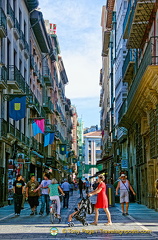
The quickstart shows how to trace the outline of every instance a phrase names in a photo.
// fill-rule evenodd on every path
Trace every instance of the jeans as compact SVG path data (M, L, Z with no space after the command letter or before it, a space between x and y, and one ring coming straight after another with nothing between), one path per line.
M15 214L20 214L21 210L21 207L23 195L14 194L13 199L14 197L14 208Z
M50 204L49 206L50 198L48 194L42 194L41 197L41 206L40 213L44 214L42 213L44 213L44 208L46 203L46 214L49 214L50 210Z
M69 191L64 191L65 196L63 198L63 208L67 207L68 208L69 195Z

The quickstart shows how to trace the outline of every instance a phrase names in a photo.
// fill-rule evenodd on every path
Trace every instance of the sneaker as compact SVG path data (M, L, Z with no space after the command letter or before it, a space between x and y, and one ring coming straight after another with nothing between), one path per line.
M20 216L20 214L17 214L17 216Z
M127 214L123 213L121 214L124 216Z
M129 215L127 212L126 215Z
M39 212L39 215L43 215L43 213L41 212Z
M33 210L30 214L30 215L34 215L35 214Z

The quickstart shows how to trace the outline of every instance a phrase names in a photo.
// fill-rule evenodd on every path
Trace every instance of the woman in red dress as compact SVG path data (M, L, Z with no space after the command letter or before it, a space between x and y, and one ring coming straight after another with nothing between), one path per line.
M103 208L106 214L108 219L108 223L104 224L105 225L112 225L111 219L111 215L108 208L108 200L106 194L106 186L104 182L102 181L104 181L104 177L103 175L99 175L98 178L99 185L98 186L95 190L89 193L88 196L92 196L93 195L98 194L97 199L97 201L95 205L95 221L90 225L97 225L98 221L99 212L99 208Z

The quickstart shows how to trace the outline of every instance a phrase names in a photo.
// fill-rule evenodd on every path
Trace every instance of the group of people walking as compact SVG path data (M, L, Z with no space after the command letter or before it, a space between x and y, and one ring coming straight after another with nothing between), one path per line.
M36 178L33 174L29 180L26 185L23 180L21 175L17 175L16 179L13 185L14 195L14 203L15 215L19 216L21 211L22 206L23 196L25 196L28 200L29 206L30 204L31 211L30 215L37 215L37 207L39 204L39 196L41 196L41 206L39 214L43 216L45 206L46 204L46 214L48 215L50 210L49 205L51 200L56 200L57 204L57 217L60 218L60 202L59 193L63 194L63 208L68 208L70 190L73 195L73 190L74 186L68 183L67 179L64 179L64 181L60 186L55 178L50 180L50 175L45 172L43 181L39 184L36 180ZM106 185L104 182L104 175L99 175L96 183L93 187L93 191L89 192L90 186L88 179L87 178L85 183L86 189L86 194L90 197L97 194L97 200L95 206L95 218L91 225L98 225L99 209L103 208L107 216L108 222L104 225L112 225L111 215L108 206L108 199L106 193ZM116 190L116 195L118 195L118 191L120 188L120 201L123 215L128 215L129 199L129 190L131 190L135 196L135 193L130 183L126 178L125 174L121 174L120 179L117 185ZM83 183L81 179L79 179L78 188L79 186L80 197L83 197L83 193L82 191L83 187ZM126 205L126 209L124 209L124 202ZM24 191L27 193L24 195ZM71 220L71 217L68 219Z
M41 200L41 207L39 213L39 215L43 215L45 206L46 206L46 215L48 215L50 211L50 200L56 200L57 204L57 214L59 218L60 216L60 197L59 199L60 192L63 196L63 208L68 208L69 198L69 193L71 189L71 184L68 183L67 179L64 179L64 181L60 186L58 183L56 179L54 178L50 180L50 176L48 173L44 173L44 178L40 184L39 184L34 175L31 176L29 181L25 184L23 180L21 174L17 175L16 179L13 185L14 197L14 207L15 215L18 216L20 215L21 209L23 209L22 205L23 199L25 197L29 204L30 205L31 211L30 215L34 215L38 214L37 211L37 206L39 206L39 196Z

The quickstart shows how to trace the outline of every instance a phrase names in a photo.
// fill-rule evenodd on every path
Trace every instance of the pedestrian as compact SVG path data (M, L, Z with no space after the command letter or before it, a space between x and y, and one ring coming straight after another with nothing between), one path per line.
M61 218L60 215L60 204L59 191L61 192L64 197L64 193L63 191L59 185L56 179L54 177L51 181L51 183L52 184L48 185L48 191L50 198L50 200L56 200L57 204L57 218Z
M97 187L98 187L99 183L97 178L96 180L93 184L92 186L94 191Z
M64 182L61 186L62 189L65 195L64 194L63 203L63 208L68 208L69 198L70 185L67 180L68 179L64 179Z
M26 198L28 198L28 201L31 208L31 212L30 215L34 215L37 214L37 207L39 204L38 197L39 199L40 194L40 190L39 190L36 192L33 191L37 188L38 188L39 184L36 180L35 176L33 175L32 175L26 186Z
M87 178L84 180L86 180L85 185L86 189L86 193L90 192L89 191L90 184Z
M83 182L80 177L79 181L79 185L78 183L79 187L79 190L80 198L83 198L83 191L82 193L83 187Z
M104 224L105 225L112 225L111 216L111 215L108 208L108 200L106 194L106 186L104 182L102 181L104 181L104 177L103 175L99 175L98 178L99 185L98 186L95 190L89 193L88 196L92 196L93 195L98 194L97 199L97 201L95 205L95 218L94 222L91 223L91 225L97 225L98 221L99 211L98 213L99 208L103 208L106 214L108 219L108 223Z
M24 205L26 197L26 185L25 180L22 176L22 179L24 182L23 195L21 207L21 210L24 209Z
M41 183L38 188L33 191L36 192L41 188L42 189L41 192L41 208L39 214L39 215L43 215L44 211L45 204L46 206L46 215L49 215L50 209L49 203L50 199L48 191L48 186L51 184L52 180L51 182L49 173L45 173L43 178L45 179L41 182Z
M72 181L70 184L70 192L71 196L73 196L74 184Z
M23 197L24 187L25 185L23 179L22 181L22 177L19 173L16 177L16 179L13 184L13 190L14 194L13 196L14 202L14 206L15 216L19 216L20 215L22 202Z
M133 195L137 195L136 194L133 189L128 179L127 180L127 176L125 174L121 174L120 179L120 180L117 185L116 190L116 195L118 195L118 191L120 188L120 200L122 211L122 215L130 215L128 214L129 202L129 191L130 189L133 193ZM124 210L124 203L126 203L126 213Z

